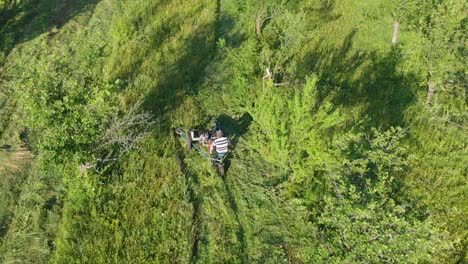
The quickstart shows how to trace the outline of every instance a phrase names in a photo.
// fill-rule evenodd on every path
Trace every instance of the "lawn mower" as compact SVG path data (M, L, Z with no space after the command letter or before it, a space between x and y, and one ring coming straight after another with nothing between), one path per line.
M217 120L215 120L215 127L211 130L206 131L199 129L193 129L175 128L174 132L184 141L186 146L189 150L193 148L197 150L202 156L210 161L216 167L221 176L225 176L225 165L224 161L229 153L229 151L222 157L213 157L202 147L208 147L214 140L218 138L216 135L216 131L221 130L221 129Z

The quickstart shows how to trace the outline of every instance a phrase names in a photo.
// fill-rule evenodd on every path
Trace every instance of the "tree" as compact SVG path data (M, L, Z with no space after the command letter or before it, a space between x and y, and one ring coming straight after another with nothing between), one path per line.
M114 114L109 123L107 128L96 142L95 148L93 150L99 158L95 161L83 163L80 167L82 173L87 169L92 168L99 170L109 163L119 160L126 153L133 149L138 148L138 144L149 132L153 123L151 114L140 110L142 102L140 100L121 116L117 113Z
M4 26L4 22L5 24L11 17L9 13L11 10L18 6L21 2L21 0L1 0L0 3L0 29ZM0 55L0 62L1 64L2 59Z
M1 2L0 0L1 7L2 5L3 11L2 9L3 14L8 10L13 8L18 5L21 1L22 0L2 0Z
M434 0L422 3L419 1L402 1L398 7L398 13L410 29L414 30L418 33L420 40L415 47L416 51L420 49L423 61L416 59L415 62L425 65L427 90L426 102L435 104L439 103L446 104L450 101L455 100L459 100L466 96L465 91L466 79L464 58L466 57L466 35L465 31L467 6L465 2L461 1L450 1ZM434 95L439 94L438 99L434 101Z
M351 136L342 153L347 158L341 161L341 165L338 170L329 172L327 181L329 191L323 195L323 210L316 220L319 226L320 248L321 259L328 262L341 263L392 263L396 262L419 263L433 260L436 255L440 256L450 246L448 242L444 242L444 234L425 219L425 212L417 206L417 202L402 191L401 175L406 171L405 149L401 146L400 141L404 134L404 130L400 128L393 128L382 133L375 130L369 137Z

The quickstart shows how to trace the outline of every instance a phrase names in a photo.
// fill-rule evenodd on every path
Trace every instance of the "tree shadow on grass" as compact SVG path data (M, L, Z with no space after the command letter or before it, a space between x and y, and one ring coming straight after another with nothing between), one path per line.
M298 75L303 77L312 72L317 73L320 80L318 91L320 100L324 100L328 96L332 95L334 103L338 106L351 107L364 106L359 114L360 118L366 119L364 125L368 127L374 126L385 128L392 126L404 126L404 111L416 99L410 88L410 84L416 82L416 77L411 75L403 75L397 71L398 65L402 59L401 52L398 47L392 47L390 51L384 54L379 54L375 52L364 52L352 49L354 40L357 30L353 30L346 37L340 47L329 47L323 41L319 41L304 58L297 68Z
M8 55L15 45L26 42L45 32L51 31L54 28L60 28L73 18L81 13L92 10L100 0L25 0L0 14L0 50L5 56Z
M225 39L227 47L235 48L240 46L247 38L243 32L241 32L235 27L236 19L232 17L228 14L221 11L221 0L217 0L217 20L215 40L217 41L221 38Z
M187 98L195 98L200 91L207 87L206 84L209 78L213 75L215 70L213 66L216 62L218 53L217 41L220 36L226 34L226 24L230 25L234 23L232 18L224 14L217 16L217 20L205 25L200 25L192 32L190 37L183 39L182 49L178 51L181 56L176 60L171 62L167 61L163 61L159 68L162 69L158 76L154 76L159 80L145 97L145 109L153 113L154 116L158 117L160 128L164 130L172 129L173 124L169 114L175 111L178 107L182 105ZM165 38L170 38L164 31L153 35ZM206 119L207 115L199 110L199 113L192 113L186 112L185 115L196 114L200 115ZM152 49L162 49L163 41ZM241 37L237 36L235 41L240 41ZM193 127L201 124L192 124Z
M158 118L158 130L162 132L169 132L172 128L171 113L177 109L188 97L192 97L196 95L202 87L205 78L208 74L208 67L214 60L216 56L216 42L217 22L213 21L207 24L198 25L188 37L180 39L182 48L177 51L179 56L173 56L178 59L172 61L164 59L154 72L159 75L151 76L158 79L145 97L144 108ZM184 161L185 157L185 153L176 141L176 152L180 163L179 165L187 181L187 191L189 195L189 201L192 205L194 210L192 217L192 225L194 229L193 244L192 242L190 257L192 263L198 262L199 257L199 249L200 243L203 243L200 222L200 212L203 201L203 195L196 192L195 186L199 185L199 177L196 172L190 169ZM168 30L165 26L159 30L152 33L152 36L159 39L151 44L151 49L163 49L166 42L178 33L172 29ZM177 17L170 17L164 22L170 25L176 25L175 28L179 28ZM133 65L132 68L137 68L142 65ZM162 54L162 56L172 56L171 54ZM135 64L141 64L141 61L136 61ZM131 76L122 76L125 78L131 78Z
M328 22L334 21L340 18L341 14L334 13L336 2L335 0L322 0L320 1L313 2L315 6L316 7L309 8L305 8L306 11L310 14L312 23L317 25L318 24L322 24Z
M162 118L167 118L169 113L181 105L186 98L195 96L201 88L204 80L207 75L207 68L213 61L216 54L216 46L213 35L206 28L214 28L214 24L201 26L194 32L190 38L185 39L182 45L185 49L178 51L183 54L176 62L168 63L164 62L161 66L162 70L157 85L151 89L145 100L145 108L150 111L156 116ZM167 128L171 127L171 120L163 120L162 125Z

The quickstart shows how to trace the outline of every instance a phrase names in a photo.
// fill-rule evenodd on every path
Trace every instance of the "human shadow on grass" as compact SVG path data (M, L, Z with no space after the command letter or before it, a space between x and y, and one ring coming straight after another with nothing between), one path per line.
M221 114L217 119L219 122L224 133L229 139L229 144L230 152L234 151L238 143L240 138L246 133L253 120L250 114L244 113L239 119L235 119L225 114ZM225 166L225 172L227 173L231 164L232 153L226 157L224 162Z
M0 50L5 56L8 55L15 45L26 42L45 32L49 32L54 28L60 28L66 24L71 19L84 12L94 9L99 0L25 0L18 3L10 8L0 11L0 42Z
M242 116L237 119L232 118L232 117L225 114L221 114L217 119L221 125L223 132L229 137L230 141L230 145L233 150L236 146L239 140L248 130L253 120L252 116L248 113L244 113Z

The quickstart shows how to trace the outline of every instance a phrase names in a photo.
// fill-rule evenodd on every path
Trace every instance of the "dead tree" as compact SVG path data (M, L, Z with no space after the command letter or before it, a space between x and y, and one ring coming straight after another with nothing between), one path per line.
M430 103L432 98L433 97L435 93L436 85L434 81L430 80L428 83L428 91L426 101L426 103Z
M429 71L430 78L428 84L428 92L427 94L426 103L430 103L433 96L434 96L436 88L436 84L434 80L433 79L433 75L432 71Z
M257 13L256 12L255 19L255 30L257 38L260 38L262 34L262 31L264 26L267 21L273 18L272 11L268 9L270 8L265 8L263 4L262 5Z
M393 24L393 32L392 41L392 45L395 45L397 43L399 30L400 24L398 21L399 20L395 20Z
M270 69L271 61L272 58L267 58L265 62L269 65L265 68L265 74L262 78L263 84L263 89L265 86L265 81L269 81L273 80L273 85L276 87L281 86L285 86L291 84L288 82L277 82L279 78L277 77L279 77L283 78L285 75L285 71L283 67L279 64L283 61L284 55L284 53L287 48L287 45L285 49L284 47L279 54L276 59L276 62L274 67L271 71ZM282 44L285 45L287 44Z
M86 163L81 164L79 167L81 175L82 174L84 174L87 170L91 168L95 168L96 164Z
M82 173L88 169L93 168L97 170L112 162L117 161L126 153L133 149L138 149L138 144L149 132L154 122L150 113L140 110L142 102L140 101L134 105L122 116L116 113L111 120L108 128L100 139L96 143L96 150L101 157L93 162L88 162L80 165L80 170Z
M134 104L124 116L120 117L116 114L113 117L109 127L103 136L100 141L99 147L105 148L107 146L118 146L122 154L132 149L137 147L138 142L148 133L151 126L154 122L151 122L152 116L149 112L140 111L141 101Z
M267 16L265 12L262 11L257 14L255 22L255 31L258 39L259 38L260 38L262 34L262 30L265 23L266 22L273 17L271 16Z

